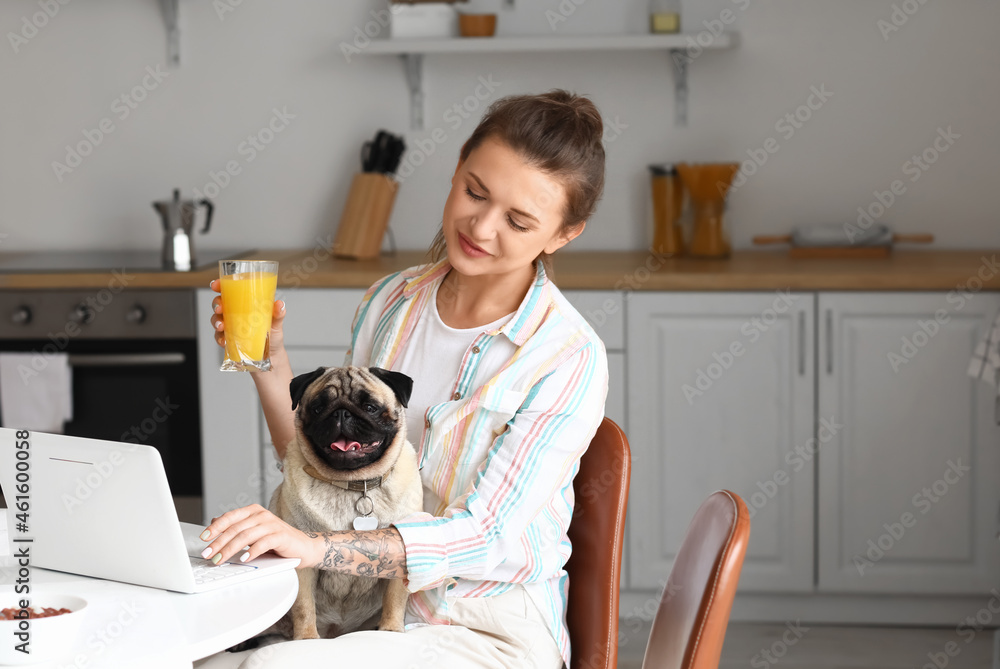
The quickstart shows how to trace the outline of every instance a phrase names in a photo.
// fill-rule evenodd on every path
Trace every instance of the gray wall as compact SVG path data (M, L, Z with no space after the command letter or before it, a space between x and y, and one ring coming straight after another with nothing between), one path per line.
M165 70L165 34L158 1L73 0L16 50L10 34L21 32L24 18L40 11L39 0L4 0L0 5L0 83L0 250L80 248L155 248L159 243L158 222L149 204L179 185L189 195L234 160L242 171L217 195L217 225L202 247L300 247L334 231L362 141L380 127L406 133L412 144L441 127L447 138L404 183L391 223L401 248L425 248L437 226L458 151L482 110L458 124L447 109L475 92L480 76L501 82L493 96L563 87L591 95L608 120L625 127L609 144L609 184L599 212L575 249L638 249L647 244L648 190L645 166L652 161L747 159L771 138L769 159L732 195L730 212L735 245L746 248L752 234L785 232L798 223L851 221L896 179L906 188L882 218L901 231L937 233L942 247L1000 246L995 207L1000 108L999 4L988 0L710 0L684 3L686 33L729 8L743 39L738 50L704 53L691 66L690 125L674 128L671 68L665 52L431 56L426 61L427 131L411 133L402 67L394 57L356 57L349 64L339 49L385 0L244 1L219 17L218 2L181 0L182 67ZM518 0L516 10L501 13L500 34L571 34L645 31L645 0L561 0L568 19L552 30L545 10L559 11L560 0ZM115 127L73 171L56 176L53 161L66 162L66 145L84 140L84 131L98 128L104 118ZM906 163L949 127L960 136L918 179ZM295 116L251 162L242 142L268 125L276 107ZM807 101L814 86L833 93L792 136L781 118ZM148 66L170 73L125 115L118 97L143 83ZM895 2L900 29L884 35L878 20L891 21Z

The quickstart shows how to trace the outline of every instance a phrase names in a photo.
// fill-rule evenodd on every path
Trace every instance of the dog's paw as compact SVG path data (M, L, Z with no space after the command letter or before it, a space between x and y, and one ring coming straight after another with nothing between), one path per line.
M404 632L404 628L403 624L399 623L390 623L386 621L379 622L378 631Z
M316 629L312 628L311 630L307 630L299 632L296 632L293 636L293 640L317 639L321 638Z

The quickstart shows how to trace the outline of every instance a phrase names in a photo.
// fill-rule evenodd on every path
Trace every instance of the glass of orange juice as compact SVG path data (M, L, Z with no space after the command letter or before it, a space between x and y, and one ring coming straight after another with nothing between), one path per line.
M269 356L269 334L277 283L278 262L272 261L224 260L219 262L221 297L225 330L225 355L220 371L269 371L271 367Z

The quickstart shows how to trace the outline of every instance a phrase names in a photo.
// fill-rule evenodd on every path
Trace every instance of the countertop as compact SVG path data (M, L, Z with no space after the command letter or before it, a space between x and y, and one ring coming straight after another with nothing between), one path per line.
M737 251L727 260L710 261L687 258L664 259L642 251L610 252L560 252L554 256L555 281L562 289L638 290L643 291L840 290L920 291L1000 290L1000 250L895 250L888 259L790 259L785 251ZM423 251L407 251L366 261L332 259L325 249L263 250L250 257L280 261L279 285L283 287L326 288L365 288L389 273L427 261ZM218 272L211 268L201 271L181 273L33 273L0 275L0 290L33 289L89 289L122 286L133 289L206 288Z

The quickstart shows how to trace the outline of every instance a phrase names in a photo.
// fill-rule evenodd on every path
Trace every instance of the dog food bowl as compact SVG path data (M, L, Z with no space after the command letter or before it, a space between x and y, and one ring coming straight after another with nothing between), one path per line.
M459 19L460 34L464 37L490 37L494 35L496 28L497 18L497 14L460 14Z
M32 618L28 624L29 655L18 651L15 646L21 642L16 635L23 627L23 621L0 619L0 666L21 666L53 661L67 656L79 650L82 623L86 616L87 601L79 596L33 592L30 598L30 608L38 612L44 608L69 609L70 613L41 618ZM0 609L18 608L20 596L8 589L0 599Z

